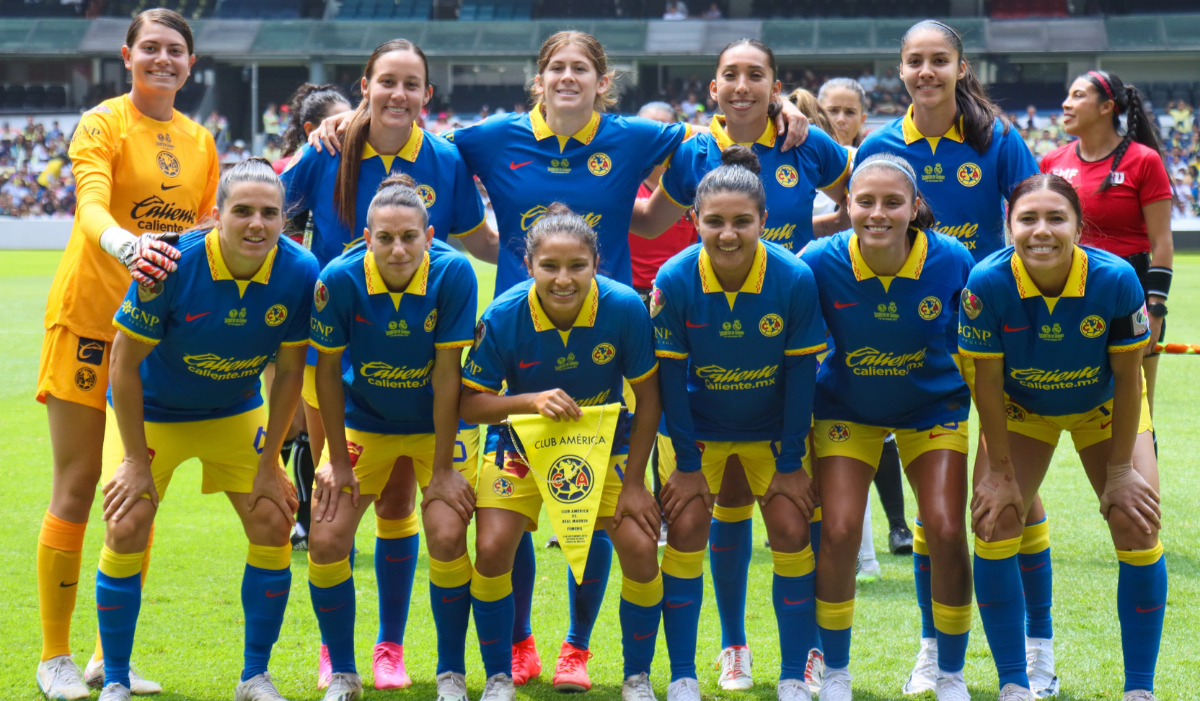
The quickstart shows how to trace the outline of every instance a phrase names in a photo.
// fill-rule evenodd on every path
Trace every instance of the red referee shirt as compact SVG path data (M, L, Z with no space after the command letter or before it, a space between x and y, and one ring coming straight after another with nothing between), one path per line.
M1153 149L1136 142L1130 144L1116 171L1116 183L1105 192L1096 192L1111 170L1112 155L1092 163L1079 158L1077 141L1062 146L1047 154L1040 163L1042 172L1055 174L1069 180L1079 194L1084 216L1082 243L1103 249L1122 257L1151 251L1142 206L1172 197L1170 181L1159 155Z
M667 260L685 248L698 241L698 234L689 216L686 214L655 239L646 239L630 233L629 238L631 257L633 287L640 289L647 289L651 287L659 269ZM654 192L642 182L639 186L637 201L648 199Z

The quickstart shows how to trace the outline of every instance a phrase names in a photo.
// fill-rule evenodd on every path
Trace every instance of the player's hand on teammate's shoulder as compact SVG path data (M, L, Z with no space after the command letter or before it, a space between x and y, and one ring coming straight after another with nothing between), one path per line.
M332 115L323 120L318 127L311 132L308 138L308 144L318 152L328 149L331 154L337 154L341 148L340 142L350 118L355 113L351 110Z

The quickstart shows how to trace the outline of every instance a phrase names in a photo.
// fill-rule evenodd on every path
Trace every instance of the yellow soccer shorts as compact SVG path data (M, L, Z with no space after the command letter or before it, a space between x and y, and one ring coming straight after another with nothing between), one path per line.
M859 460L874 468L878 466L884 442L889 433L894 433L902 464L908 466L922 454L934 450L951 450L966 455L968 451L968 430L966 421L945 424L919 429L894 429L838 420L816 420L813 433L817 458L832 457L844 457Z
M434 433L399 435L373 433L346 428L347 445L361 494L380 495L388 482L395 464L400 457L407 457L411 459L416 480L423 491L427 487L431 478L436 441ZM475 488L478 471L478 451L479 429L475 427L458 432L454 453L454 466ZM343 491L352 491L347 487Z
M476 496L476 508L499 508L523 514L531 520L526 530L537 530L539 517L542 509L543 499L536 481L539 477L527 469L522 462L506 460L506 466L502 468L495 465L495 453L486 453L481 471ZM622 487L624 470L628 455L614 455L610 457L597 519L613 517Z
M111 342L80 337L64 326L56 325L45 331L39 365L36 400L44 404L50 395L62 400L84 405L105 412Z
M315 409L319 409L316 387L315 375L316 367L311 365L306 365L304 371L301 397L309 406Z
M1057 447L1062 430L1070 432L1077 452L1112 437L1112 399L1090 412L1058 416L1042 416L1028 411L1006 397L1007 426L1010 431ZM1145 388L1143 383L1138 433L1149 431L1153 429Z
M171 423L159 422L144 422L144 428L151 459L152 474L160 500L164 498L175 469L186 460L198 457L202 466L202 493L209 494L219 492L250 493L252 489L266 435L267 413L262 406L230 417L199 421ZM125 454L114 412L110 407L106 413L106 425L103 452L102 485L111 480L123 460Z
M710 493L719 493L728 457L738 456L753 494L761 498L766 492L776 471L775 464L779 449L779 442L765 441L742 441L736 442L696 441L701 450L701 468L709 487ZM660 479L664 485L676 468L675 452L669 437L658 433L657 442ZM812 475L811 457L813 452L810 438L802 466L808 475Z

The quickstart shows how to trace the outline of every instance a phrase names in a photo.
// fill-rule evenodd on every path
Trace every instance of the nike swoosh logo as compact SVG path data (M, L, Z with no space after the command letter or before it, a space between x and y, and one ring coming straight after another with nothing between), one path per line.
M702 328L707 326L709 324L697 324L693 323L689 320L685 320L686 327L691 328Z
M118 606L99 606L97 607L99 611L104 611L115 610L123 608L123 604Z
M681 603L665 602L665 606L668 608L678 608L687 606L691 604L693 600L688 600L688 601Z
M644 640L648 638L653 637L657 631L651 633L641 634L635 633L633 637L636 640Z
M463 593L453 598L449 598L445 596L442 597L442 603L451 603L458 600L462 599L467 594Z
M268 589L265 593L266 597L273 598L284 595L290 592L290 587L288 590L284 590L279 592L273 592Z
M191 322L195 320L211 313L212 312L206 312L195 315L185 314L185 322Z
M931 431L929 435L929 439L933 439L939 437L950 435L954 435L953 432L935 434Z
M834 305L835 309L842 309L850 307L855 306L860 303L854 302L856 303L843 303L835 300Z
M594 579L590 580L584 580L580 583L583 585L594 583L597 583L601 581L600 579Z
M78 584L78 581L72 583L60 582L60 587L65 588L67 588L75 586Z
M522 369L526 369L534 366L538 364L543 361L526 362L524 361L519 361L519 367Z
M162 191L169 191L177 188L183 185L168 186L160 183L160 187Z
M1029 327L1028 325L1023 327L1014 328L1010 327L1006 324L1002 327L1005 332L1016 332L1028 329Z
M337 606L328 608L324 607L319 607L319 612L331 612L339 609L347 605L344 603Z
M711 552L722 552L732 550L737 548L739 546L718 547L714 545L710 546Z
M1135 608L1136 612L1141 613L1149 613L1163 608L1166 604L1164 604L1148 609L1144 609L1139 606Z
M1111 419L1110 421L1101 423L1100 428L1102 430L1107 428L1113 423Z
M510 169L515 170L520 168L533 162L534 161L527 161L520 164L510 161Z
M385 556L385 561L390 562L402 562L412 558L414 555L410 555L400 558L392 558L389 556Z
M802 604L806 602L812 598L810 597L806 598L799 601L795 601L789 600L785 595L784 600L785 605L797 605Z
M930 571L932 567L925 565L922 564L918 566L919 571Z
M995 604L991 603L987 603L979 602L978 605L980 608L993 606Z
M1021 566L1021 571L1026 572L1036 570L1042 567L1047 563L1043 562L1033 566Z
M355 320L359 322L365 323L369 325L373 325L373 322L370 321L364 318L360 315L356 315Z
M490 645L495 643L499 641L499 639L492 639L494 640L486 641L480 641L481 646L482 645Z

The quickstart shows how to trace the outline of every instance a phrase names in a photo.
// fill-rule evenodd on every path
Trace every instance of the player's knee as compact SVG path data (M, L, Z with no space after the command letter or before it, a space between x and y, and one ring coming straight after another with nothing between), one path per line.
M118 520L110 519L107 524L106 533L106 542L111 546L115 546L118 552L136 552L143 547L148 538L155 511L153 505L146 499L140 499L137 504Z
M69 521L76 522L82 522L87 520L97 492L98 473L95 479L83 478L79 479L61 480L54 485L51 506L52 511Z
M999 514L996 520L991 539L991 542L1021 537L1024 527L1024 519L1012 508L1007 508ZM924 520L922 524L924 527Z
M427 516L425 520L425 534L426 546L431 556L441 560L447 559L450 554L465 551L466 543L466 527L455 514L453 519L445 518L431 518Z
M288 519L280 509L272 503L261 500L252 513L252 521L246 525L252 542L265 545L278 546L289 543L290 524Z
M1109 510L1108 524L1115 547L1119 550L1147 550L1153 548L1158 541L1158 529L1151 524L1149 535L1137 521L1125 511L1119 507L1114 506Z
M925 538L929 548L944 551L966 543L965 522L963 518L955 518L943 514L934 520L923 520L922 525Z
M309 533L309 550L314 561L322 563L335 562L348 555L348 550L341 535L332 524L320 524L315 523Z

